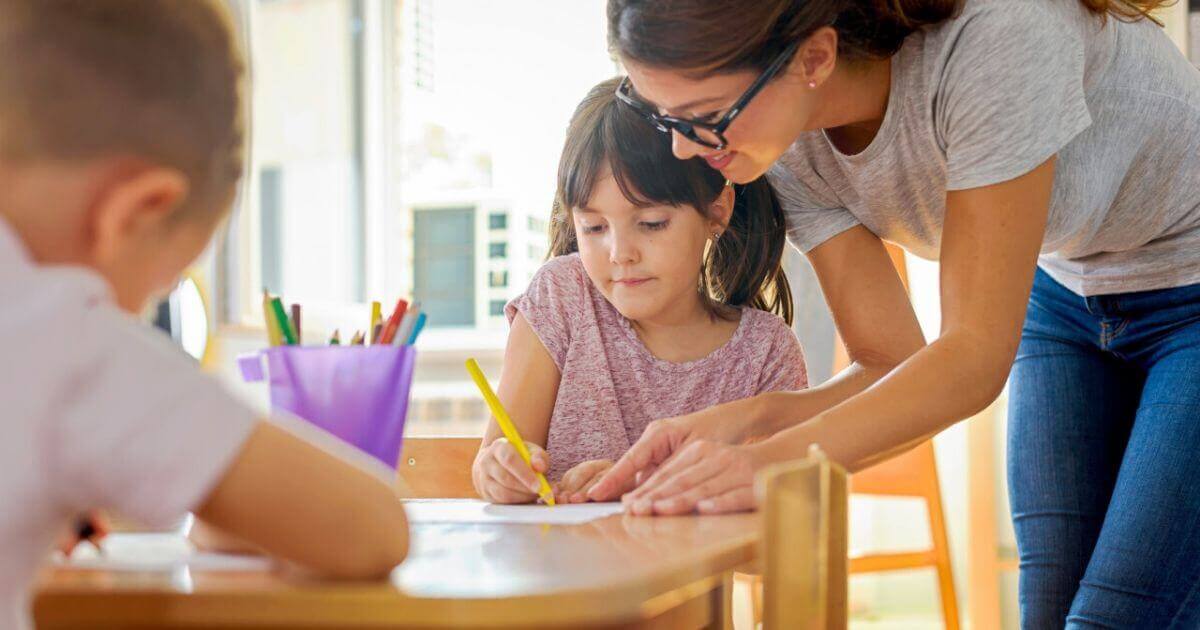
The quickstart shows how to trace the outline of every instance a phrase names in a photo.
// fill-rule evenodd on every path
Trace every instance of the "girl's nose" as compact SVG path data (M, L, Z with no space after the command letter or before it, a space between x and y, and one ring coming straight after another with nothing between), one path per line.
M637 248L630 237L624 234L620 234L615 230L610 231L610 263L617 265L634 263L638 261L638 253Z

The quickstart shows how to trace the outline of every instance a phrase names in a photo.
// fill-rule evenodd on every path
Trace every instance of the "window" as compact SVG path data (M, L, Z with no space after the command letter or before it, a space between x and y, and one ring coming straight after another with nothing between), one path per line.
M474 325L474 241L472 228L475 214L473 208L452 208L414 211L413 249L414 299L421 301L430 328Z
M357 330L371 299L391 304L400 296L421 300L428 317L406 430L419 434L427 424L446 435L479 433L488 416L461 365L466 356L477 356L490 376L497 376L505 340L502 299L521 290L539 267L563 134L572 111L594 84L618 73L606 45L605 0L503 0L233 0L248 38L248 59L253 79L250 118L251 155L240 206L219 254L216 292L222 324L261 326L261 287L305 305L306 339L323 339L335 328ZM553 81L526 81L528 76L553 76Z

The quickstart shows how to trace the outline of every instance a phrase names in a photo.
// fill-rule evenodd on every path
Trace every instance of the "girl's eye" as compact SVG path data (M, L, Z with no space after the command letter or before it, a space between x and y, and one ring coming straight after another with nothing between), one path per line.
M662 230L666 228L670 220L663 220L656 222L642 222L641 225L647 229L653 231L658 231Z
M587 225L580 225L581 232L585 234L597 234L603 231L605 226L602 224L600 225L591 226Z

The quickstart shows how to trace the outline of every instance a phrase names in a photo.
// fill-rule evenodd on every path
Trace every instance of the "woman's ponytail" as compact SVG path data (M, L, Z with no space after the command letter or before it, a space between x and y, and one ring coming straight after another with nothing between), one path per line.
M719 239L710 247L701 278L702 291L720 303L736 306L747 306L777 314L791 326L793 319L793 303L789 285L782 266L782 257L785 246L786 230L783 209L764 176L750 183L735 186L735 205L726 229Z

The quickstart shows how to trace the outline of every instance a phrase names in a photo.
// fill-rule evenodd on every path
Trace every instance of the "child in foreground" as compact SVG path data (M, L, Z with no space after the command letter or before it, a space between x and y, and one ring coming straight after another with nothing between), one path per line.
M189 510L222 531L321 574L353 578L382 576L404 558L408 539L403 508L391 486L392 474L333 444L323 446L254 416L167 340L135 318L152 297L169 289L227 216L242 169L241 62L227 14L215 0L0 0L0 349L0 399L3 403L0 446L0 627L27 628L30 583L58 537L81 514L102 508L150 525L170 524Z
M804 357L790 326L792 303L781 261L785 240L783 212L765 180L734 187L698 158L681 162L671 154L670 137L655 131L636 113L615 98L616 79L595 86L573 114L559 167L550 259L536 274L527 291L506 306L511 327L498 394L531 451L533 468L553 481L557 503L583 502L587 491L655 419L680 415L765 392L806 388ZM537 500L538 479L491 421L472 468L474 484L482 498L496 503L522 503Z

